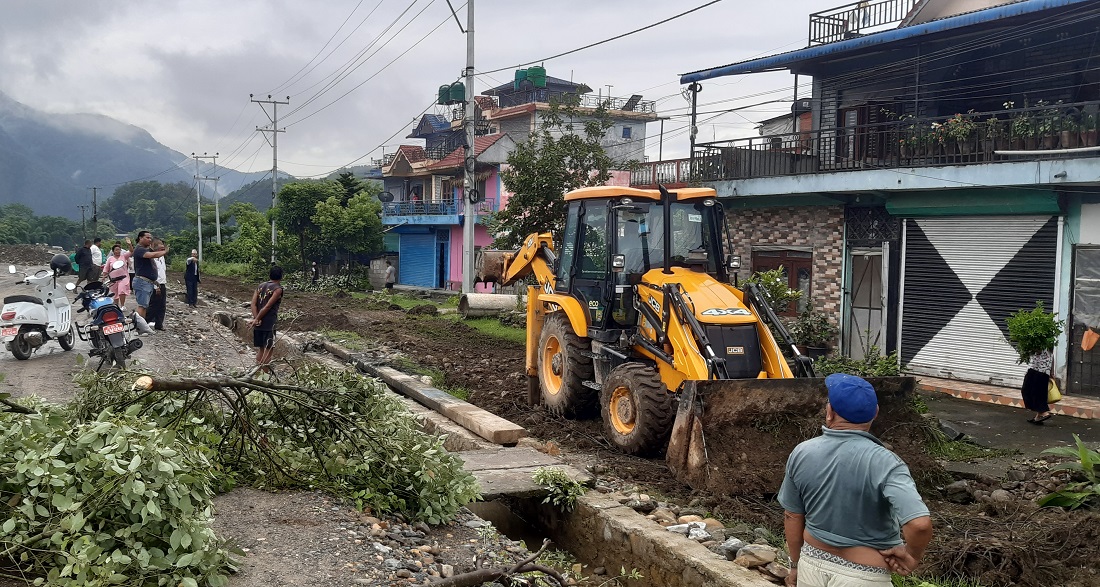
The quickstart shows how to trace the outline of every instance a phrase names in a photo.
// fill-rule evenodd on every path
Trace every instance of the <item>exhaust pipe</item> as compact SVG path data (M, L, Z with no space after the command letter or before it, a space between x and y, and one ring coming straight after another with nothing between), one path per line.
M24 334L24 338L30 346L37 348L43 345L45 341L41 332L37 331L32 331Z
M131 340L127 344L127 355L133 354L133 352L142 348L143 344L142 340L136 338Z

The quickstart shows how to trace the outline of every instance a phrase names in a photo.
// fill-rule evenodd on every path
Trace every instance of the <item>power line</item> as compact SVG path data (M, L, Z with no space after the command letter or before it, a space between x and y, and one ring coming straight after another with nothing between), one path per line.
M385 0L380 0L370 12L364 18L356 28L351 31L328 55L311 68L309 67L324 51L331 43L363 3L364 0L360 0L336 30L312 58L306 63L286 81L275 88L264 93L273 94L283 89L291 86L298 81L300 73L303 78L310 73L336 51L362 25Z
M484 71L483 74L490 74L544 62L575 53L645 31L695 12L718 3L723 0L714 0L668 18L662 20L616 36L547 57L526 62L510 66Z

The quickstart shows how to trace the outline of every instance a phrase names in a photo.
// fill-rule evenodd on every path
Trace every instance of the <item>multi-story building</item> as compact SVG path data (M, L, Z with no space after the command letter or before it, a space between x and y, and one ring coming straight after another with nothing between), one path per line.
M626 98L593 95L588 86L547 76L540 67L517 71L515 82L493 88L476 97L477 113L477 137L475 146L478 190L485 200L471 206L463 199L465 138L462 128L463 106L444 99L446 87L440 89L441 112L424 115L406 138L424 140L425 146L403 145L383 161L384 190L392 196L392 201L383 203L382 224L388 227L387 248L398 252L398 283L433 288L460 289L462 278L462 228L470 208L475 220L475 247L489 246L492 238L481 223L486 215L502 209L509 198L499 175L515 145L526 140L541 127L543 117L555 102L573 106L574 122L579 125L602 104L614 124L602 141L614 161L624 164L643 159L646 123L657 119L653 103L637 95ZM612 183L627 183L626 172L615 173Z
M804 290L814 305L842 326L839 346L850 355L860 357L872 346L899 352L902 366L913 373L1017 386L1026 369L1007 340L1006 317L1041 301L1069 324L1055 351L1070 392L1100 395L1100 348L1085 352L1079 344L1084 330L1100 326L1100 168L1097 122L1100 117L1100 3L1081 0L874 0L854 3L810 15L810 40L806 48L685 74L681 83L703 83L719 77L783 70L812 81L811 96L795 96L793 114L801 119L797 131L696 145L689 160L650 163L635 173L633 184L699 181L715 187L729 213L746 271L784 266L791 287Z

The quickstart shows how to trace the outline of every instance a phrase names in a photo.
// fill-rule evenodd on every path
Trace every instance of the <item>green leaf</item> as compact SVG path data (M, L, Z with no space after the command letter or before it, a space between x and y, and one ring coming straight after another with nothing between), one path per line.
M2 529L5 534L12 532L16 526L16 522L14 518L10 518L3 523Z
M175 568L180 568L185 567L191 564L194 554L192 553L187 553L180 556L177 560L175 564Z
M180 587L198 587L198 584L194 578L188 577L183 577L180 582Z

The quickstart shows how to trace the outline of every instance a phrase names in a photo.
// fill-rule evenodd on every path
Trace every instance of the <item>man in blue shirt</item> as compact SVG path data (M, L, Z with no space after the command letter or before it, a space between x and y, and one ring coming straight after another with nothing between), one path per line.
M890 571L907 576L917 567L932 536L930 515L917 490L906 464L868 431L878 412L877 395L872 386L861 378L844 374L834 374L825 379L829 397L822 435L799 444L790 455L778 499L784 510L784 530L792 562L792 571L787 580L787 586L822 587L891 586Z

